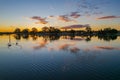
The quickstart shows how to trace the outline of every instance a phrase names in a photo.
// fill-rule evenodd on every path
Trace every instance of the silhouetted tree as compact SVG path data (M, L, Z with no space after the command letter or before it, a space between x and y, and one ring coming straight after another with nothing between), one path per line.
M47 27L43 27L42 30L42 32L48 32L49 30L49 28Z
M71 29L69 32L74 34L75 32L75 30Z
M90 33L92 29L90 28L92 27L88 26L86 28L86 32Z
M25 28L27 29L23 29L22 32L24 34L28 34L29 33L29 29Z
M115 29L112 29L111 28L110 33L115 34L119 32Z
M55 28L53 27L49 27L49 32L54 32Z
M42 32L47 33L45 32L50 33L59 33L61 31L57 28L53 27L43 27L42 30Z
M21 32L20 28L16 28L14 32L15 33L20 33Z
M34 29L33 27L31 33L34 34L38 32L37 28L34 27Z
M119 32L115 29L107 28L102 29L104 30L100 30L99 29L98 34L110 35L108 34L115 34Z

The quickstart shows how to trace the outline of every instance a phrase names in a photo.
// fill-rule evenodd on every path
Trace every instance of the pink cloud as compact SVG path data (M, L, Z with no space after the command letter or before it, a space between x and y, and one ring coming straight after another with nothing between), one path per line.
M113 47L109 46L95 46L96 49L100 49L113 50L120 50L120 48Z
M98 20L105 19L111 19L120 18L120 16L105 16L97 18Z
M79 18L81 15L77 12L73 12L69 15L74 18Z
M32 47L35 49L40 49L46 47L47 41L48 40L44 40L40 42L38 46Z
M80 49L76 47L74 47L70 49L71 52L76 53L80 51Z
M91 25L87 24L85 25L72 25L63 27L60 29L65 29L78 28L84 28L89 26Z
M32 16L34 17L31 17L31 19L39 21L34 23L38 24L47 24L49 22L45 20L47 19L45 18L40 17L36 16Z
M63 44L59 46L58 49L61 50L66 50L71 46L75 45L73 44Z
M76 21L71 19L67 16L69 15L60 15L59 17L58 15L58 20L65 22Z

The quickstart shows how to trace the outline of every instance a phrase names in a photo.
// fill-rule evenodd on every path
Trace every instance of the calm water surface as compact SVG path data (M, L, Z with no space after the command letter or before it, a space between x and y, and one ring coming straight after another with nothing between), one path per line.
M0 35L0 80L120 80L120 38L119 36L105 37L94 37L87 36L89 37L79 36L41 36L25 35L19 36L21 35Z

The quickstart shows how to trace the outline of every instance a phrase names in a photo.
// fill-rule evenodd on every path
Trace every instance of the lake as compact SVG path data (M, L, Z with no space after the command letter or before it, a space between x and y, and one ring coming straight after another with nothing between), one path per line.
M11 35L0 35L0 80L120 80L120 36L104 36L106 37L100 36L55 36L51 35L47 36L35 35L19 35L13 34Z

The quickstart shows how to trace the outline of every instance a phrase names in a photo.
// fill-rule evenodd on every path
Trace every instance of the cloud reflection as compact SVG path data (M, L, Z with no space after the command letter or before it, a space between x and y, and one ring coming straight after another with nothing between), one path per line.
M74 45L76 44L63 44L59 46L58 49L59 50L65 50L72 53L77 53L81 50L76 46Z
M73 53L76 53L80 51L80 49L76 47L74 47L69 50Z
M47 43L47 40L44 40L40 42L38 46L35 46L32 48L36 49L40 49L46 47Z
M100 49L111 50L120 50L120 48L113 47L109 46L95 46L96 49Z
M73 44L63 44L59 46L58 49L61 50L68 50L69 47L75 45Z

